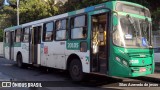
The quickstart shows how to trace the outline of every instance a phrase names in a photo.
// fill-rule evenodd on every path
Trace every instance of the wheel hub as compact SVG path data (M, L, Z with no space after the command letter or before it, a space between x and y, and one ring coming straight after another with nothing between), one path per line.
M77 76L79 75L79 67L75 65L74 65L72 69L73 74Z

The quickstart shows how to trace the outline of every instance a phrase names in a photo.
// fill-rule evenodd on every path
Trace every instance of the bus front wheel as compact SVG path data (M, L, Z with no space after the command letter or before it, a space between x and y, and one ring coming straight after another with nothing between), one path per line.
M80 61L81 60L75 59L73 59L70 64L69 69L70 74L72 79L75 81L81 81L83 78L84 77L82 69L82 65Z
M23 65L22 60L22 56L23 55L19 54L17 56L17 66L21 68L22 68Z

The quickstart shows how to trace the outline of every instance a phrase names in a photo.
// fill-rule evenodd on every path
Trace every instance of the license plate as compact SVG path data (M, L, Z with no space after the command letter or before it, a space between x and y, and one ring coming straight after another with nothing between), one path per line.
M145 72L146 70L146 68L140 68L140 72Z

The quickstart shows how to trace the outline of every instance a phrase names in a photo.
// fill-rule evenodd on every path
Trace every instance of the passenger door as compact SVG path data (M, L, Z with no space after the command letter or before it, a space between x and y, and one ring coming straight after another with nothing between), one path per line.
M10 54L10 59L13 60L14 60L14 31L11 31L10 34L9 38L10 36L10 44L9 48L10 52L9 50Z
M108 74L108 70L109 64L108 66L109 60L109 10L107 9L100 9L102 10L97 10L89 13L89 25L91 26L90 30L91 36L91 48L90 52L91 58L91 72L94 72L104 74Z
M33 27L32 25L31 38L30 52L30 56L31 58L30 59L32 60L30 60L32 64L40 64L40 56L41 58L40 53L41 38L42 25L34 25Z

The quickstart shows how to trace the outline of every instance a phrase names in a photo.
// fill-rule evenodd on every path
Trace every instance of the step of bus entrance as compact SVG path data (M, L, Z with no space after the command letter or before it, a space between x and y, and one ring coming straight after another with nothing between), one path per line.
M34 67L40 67L40 65L38 64L33 64Z

